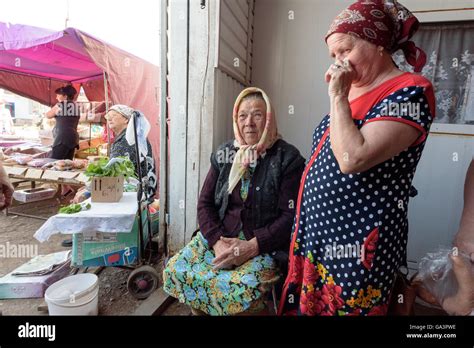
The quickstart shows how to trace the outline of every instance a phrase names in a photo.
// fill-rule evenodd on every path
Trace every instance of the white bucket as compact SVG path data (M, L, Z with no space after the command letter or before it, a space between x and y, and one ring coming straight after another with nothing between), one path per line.
M99 286L98 277L94 274L79 274L64 278L53 284L45 291L45 300L48 305L49 315L98 315L98 296Z

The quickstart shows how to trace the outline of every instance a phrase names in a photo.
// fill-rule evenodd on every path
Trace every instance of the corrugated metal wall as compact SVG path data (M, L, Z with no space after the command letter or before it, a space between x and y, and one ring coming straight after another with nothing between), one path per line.
M217 63L219 69L231 76L236 80L243 84L249 84L251 80L252 58L253 22L254 8L254 0L219 0L219 33L218 58Z
M235 100L239 93L247 86L251 85L252 71L253 23L254 13L254 0L219 0L219 13L218 50L217 67L215 73L215 99L214 136L214 149L220 144L233 138L232 119L232 111Z
M214 118L214 127L215 131L214 142L214 149L220 144L233 138L232 113L235 100L245 86L228 75L216 68L216 75L215 77L216 81L215 85L217 98L216 99L215 112L217 117Z

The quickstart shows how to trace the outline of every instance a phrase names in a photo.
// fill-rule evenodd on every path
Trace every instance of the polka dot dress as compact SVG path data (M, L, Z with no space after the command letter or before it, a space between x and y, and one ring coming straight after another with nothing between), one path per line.
M398 155L362 173L345 175L340 170L330 144L330 116L326 116L314 132L312 154L302 179L290 254L289 272L283 291L280 307L280 314L293 315L385 315L396 271L405 261L408 229L407 212L410 187L418 163L420 159L432 119L430 104L433 100L432 91L422 86L413 85L400 88L382 97L378 97L372 108L359 119L353 118L359 129L367 123L382 120L403 122L419 129L422 135L413 145ZM404 103L411 105L411 112L401 112Z

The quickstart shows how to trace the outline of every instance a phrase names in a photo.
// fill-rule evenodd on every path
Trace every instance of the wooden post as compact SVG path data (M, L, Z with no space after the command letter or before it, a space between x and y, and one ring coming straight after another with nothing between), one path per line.
M159 185L160 208L159 215L159 228L158 243L160 252L167 251L165 241L167 230L168 198L168 192L167 188L168 182L168 127L167 123L168 115L167 101L168 91L168 85L167 81L168 75L168 63L167 59L168 47L168 1L164 0L160 2L160 56L160 152Z
M170 163L169 188L170 192L169 211L168 246L170 253L178 251L185 244L185 234L186 222L185 218L186 198L186 154L188 100L188 81L189 9L187 0L174 0L169 3L170 34L169 38L170 46L169 50L170 68L169 77L170 89Z
M210 165L209 156L213 149L214 101L214 88L216 37L216 1L208 1L205 7L201 8L200 3L196 1L190 1L190 37L189 54L192 58L189 63L189 85L193 87L189 89L188 101L189 105L188 122L186 193L186 219L185 242L189 242L193 233L198 226L197 215L197 206L200 190Z
M197 227L197 204L201 186L209 168L209 156L213 149L214 119L215 72L216 60L217 5L219 0L206 1L206 6L202 9L199 1L175 0L169 3L170 35L169 39L170 47L170 115L171 119L170 134L169 206L170 222L167 233L170 253L178 252L190 239L192 234Z

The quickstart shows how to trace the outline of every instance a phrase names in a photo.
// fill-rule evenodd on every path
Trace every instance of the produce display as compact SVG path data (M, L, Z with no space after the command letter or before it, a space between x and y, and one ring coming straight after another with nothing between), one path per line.
M21 165L25 165L34 160L46 157L47 153L46 148L24 147L10 147L3 150L0 154L0 160L2 160L4 165L15 165L19 164Z
M33 160L34 160L34 157L30 155L13 153L14 154L12 154L8 156L4 155L3 163L7 165L15 165L17 164L24 165Z
M87 160L71 160L68 159L64 160L58 160L53 162L47 163L41 168L46 169L51 169L61 171L76 169L81 169L85 168L88 162Z
M67 206L63 207L59 209L59 213L66 214L72 214L77 213L81 211L88 210L91 208L91 204L89 203L81 203L77 204L71 204Z
M84 174L90 177L113 177L124 176L126 180L131 177L135 179L135 169L133 164L128 157L118 157L110 160L107 158L102 158L97 161L93 163L89 164Z
M41 158L37 159L34 159L26 164L30 167L39 168L44 166L49 163L57 161L55 160L57 159L47 158Z

